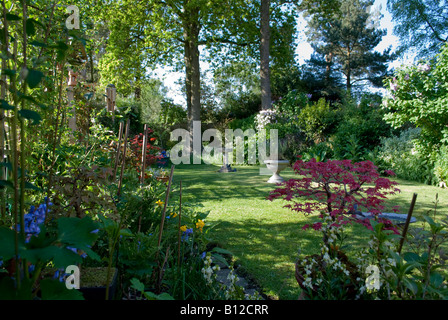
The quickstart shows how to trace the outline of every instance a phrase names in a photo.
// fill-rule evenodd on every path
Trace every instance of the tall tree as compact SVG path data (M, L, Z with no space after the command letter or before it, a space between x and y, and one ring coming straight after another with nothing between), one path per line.
M309 28L307 33L312 46L317 53L331 58L335 65L335 69L341 73L345 79L346 89L350 92L354 85L363 85L367 82L376 87L382 86L382 80L387 74L387 63L393 60L394 56L391 52L391 46L382 53L373 50L380 43L387 30L378 29L378 26L373 21L379 21L380 16L378 12L375 16L370 13L370 8L373 4L373 1L367 0L342 0L338 11L334 15L313 14L308 25Z
M271 95L270 72L270 0L261 0L261 8L260 31L261 35L260 48L260 68L261 90L261 106L263 110L269 109L271 106Z
M445 0L408 0L404 1L396 0L388 0L387 6L395 23L394 28L394 33L401 39L401 51L408 51L413 50L420 58L425 57L429 57L439 52L442 44L448 42L448 2Z
M111 34L110 38L123 39L115 42L122 50L127 50L138 64L150 66L161 65L171 65L184 68L188 116L191 128L192 121L200 121L201 102L200 100L201 80L200 68L201 52L207 52L210 63L213 67L235 59L258 59L260 47L260 0L224 0L213 2L206 0L140 0L136 1L126 0L120 0L110 4L107 13L102 15L102 19L110 25ZM275 22L282 26L282 21L291 21L288 14L281 15L277 13ZM272 6L271 10L281 10ZM139 56L145 60L139 61ZM114 31L119 36L114 36Z

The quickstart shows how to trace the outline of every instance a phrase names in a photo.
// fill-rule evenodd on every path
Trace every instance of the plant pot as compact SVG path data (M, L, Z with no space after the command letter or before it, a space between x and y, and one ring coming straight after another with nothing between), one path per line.
M289 166L289 161L287 160L265 160L264 162L269 170L273 173L273 174L267 182L270 183L280 183L284 181L284 178L280 176L280 172L282 171Z
M159 181L165 182L165 183L169 181L169 177L157 177L156 179Z
M105 300L106 295L107 281L107 267L101 267L95 268L83 268L80 272L80 290L83 295L85 300ZM115 268L111 268L111 280L109 284L109 300L113 300L115 296L117 288L118 278L118 270Z

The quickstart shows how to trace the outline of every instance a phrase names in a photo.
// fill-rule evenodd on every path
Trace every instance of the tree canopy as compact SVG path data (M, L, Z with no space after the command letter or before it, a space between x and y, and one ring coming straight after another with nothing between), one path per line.
M392 15L394 22L394 33L400 38L400 42L401 51L413 51L419 58L428 57L439 52L442 44L448 42L448 3L444 0L408 0L404 1L396 0L388 0L387 4L388 8Z
M382 53L375 51L376 46L380 43L386 31L378 28L374 21L378 21L378 13L371 13L369 8L373 5L373 1L358 0L354 1L342 0L339 9L331 15L317 13L312 15L309 21L308 30L308 38L315 52L325 57L328 62L328 66L333 62L334 70L342 74L346 81L346 88L349 92L354 85L369 83L374 86L378 87L382 85L382 79L387 73L388 68L387 63L393 60L390 47Z

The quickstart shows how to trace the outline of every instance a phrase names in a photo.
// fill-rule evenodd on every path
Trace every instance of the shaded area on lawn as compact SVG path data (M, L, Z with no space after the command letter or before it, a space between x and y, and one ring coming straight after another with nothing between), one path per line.
M265 198L276 186L266 182L270 176L260 175L259 166L234 166L238 171L229 173L218 173L220 166L204 165L182 165L175 168L173 183L175 190L173 197L178 197L179 180L182 180L183 192L183 201L201 204L210 214L207 220L215 225L210 234L211 239L233 253L238 262L258 283L267 295L277 299L297 299L300 290L294 276L294 263L298 255L299 247L303 254L319 252L320 234L310 231L303 231L301 227L315 219L315 216L305 217L282 207L287 203L280 200L272 202ZM398 205L401 213L407 214L413 193L418 194L413 216L418 218L428 211L434 209L435 194L439 192L438 215L447 214L447 190L412 182L396 179L402 192L389 198L385 212L392 212L392 207ZM366 243L368 236L363 227L356 225L350 232L346 244L353 250ZM296 178L294 172L289 168L281 173L286 178Z

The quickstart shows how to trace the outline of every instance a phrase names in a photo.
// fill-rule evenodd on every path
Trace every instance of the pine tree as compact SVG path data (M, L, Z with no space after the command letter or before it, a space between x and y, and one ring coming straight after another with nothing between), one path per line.
M378 87L382 87L382 80L387 74L387 63L393 60L394 56L391 52L391 46L382 53L373 50L379 44L386 33L386 30L379 29L376 23L380 17L379 13L370 13L370 8L373 4L373 1L367 0L342 0L339 9L332 15L325 15L315 14L311 16L308 26L308 37L316 53L328 58L334 65L333 70L345 78L346 89L350 92L354 86L362 86L368 84Z

